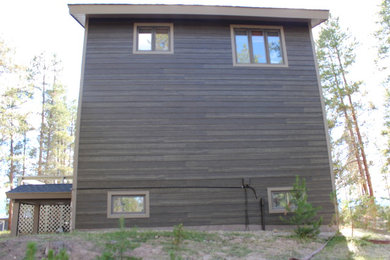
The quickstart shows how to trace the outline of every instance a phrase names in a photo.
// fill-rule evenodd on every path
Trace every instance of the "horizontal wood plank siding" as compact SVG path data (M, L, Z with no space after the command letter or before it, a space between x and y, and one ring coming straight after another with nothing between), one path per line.
M76 229L117 227L117 219L107 219L107 191L141 189L150 191L150 219L126 219L128 225L147 226L170 226L180 223L187 225L214 225L245 224L245 191L240 188L243 177L250 182L260 196L267 199L267 187L292 186L296 175L304 176L307 180L309 198L314 204L322 207L320 214L328 224L335 209L328 199L332 189L323 118L309 33L307 24L291 23L280 23L284 28L289 67L283 68L261 67L233 67L230 30L230 25L241 22L168 20L151 22L172 22L174 26L174 55L152 55L132 54L133 23L146 20L108 19L92 19L89 23L80 128ZM252 193L248 190L248 211L250 224L259 224L259 206ZM269 214L266 200L266 224L280 224L279 214ZM199 186L215 186L210 190ZM226 189L216 187L236 187ZM271 23L256 23L267 25Z

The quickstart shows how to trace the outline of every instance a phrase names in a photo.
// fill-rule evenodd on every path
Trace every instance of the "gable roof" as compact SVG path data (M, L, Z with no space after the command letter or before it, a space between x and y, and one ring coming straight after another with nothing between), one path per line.
M37 185L21 185L15 188L8 192L6 193L22 193L41 192L70 192L72 188L72 184L41 184Z
M47 199L66 198L70 198L71 196L72 184L40 184L38 185L21 185L13 189L6 193L7 197L13 199L37 199L43 198Z
M144 18L170 18L193 19L224 19L249 20L254 21L258 20L265 21L291 21L310 22L311 26L313 27L327 20L329 15L329 10L309 9L271 8L255 7L212 6L198 5L164 5L160 4L156 5L134 4L69 4L69 12L84 28L86 17L93 17Z

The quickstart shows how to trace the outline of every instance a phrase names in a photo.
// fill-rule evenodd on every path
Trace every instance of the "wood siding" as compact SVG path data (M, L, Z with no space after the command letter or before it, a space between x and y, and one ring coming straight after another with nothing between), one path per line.
M314 204L322 207L320 212L326 225L335 211L329 198L332 188L329 162L320 97L308 25L296 23L281 24L284 28L288 61L288 68L256 67L233 67L230 28L230 24L240 24L239 21L207 21L167 20L150 22L174 22L174 55L132 54L133 23L146 20L106 19L94 19L89 21L81 115L77 183L76 228L85 228L117 227L117 219L107 219L107 190L150 190L150 219L127 219L127 225L148 226L170 226L180 223L187 225L245 224L245 191L240 188L243 177L265 200L265 224L280 224L279 214L268 214L267 187L292 186L296 175L305 176L309 192L309 198ZM248 189L248 204L249 224L259 224L259 206L252 193ZM255 23L263 26L270 23Z

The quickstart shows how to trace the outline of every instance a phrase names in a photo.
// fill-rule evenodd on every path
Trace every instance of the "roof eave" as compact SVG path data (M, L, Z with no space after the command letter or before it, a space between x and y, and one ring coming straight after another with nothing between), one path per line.
M71 192L69 191L67 192L22 192L18 193L12 192L7 192L6 194L7 198L14 199L71 199Z
M144 5L122 4L69 4L69 12L84 28L86 17L118 17L151 16L155 15L160 17L164 16L173 18L182 16L189 17L198 17L198 19L226 18L235 19L249 18L282 20L301 21L310 21L311 26L314 27L328 19L329 14L329 10L309 9L270 8L248 7L216 6L188 5Z

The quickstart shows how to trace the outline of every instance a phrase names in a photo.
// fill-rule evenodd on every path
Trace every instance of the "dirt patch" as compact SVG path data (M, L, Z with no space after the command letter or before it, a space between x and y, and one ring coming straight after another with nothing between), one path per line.
M64 247L71 259L92 260L106 252L110 252L115 256L119 251L111 246L123 243L124 255L139 258L146 260L179 258L186 259L226 259L233 260L244 259L253 260L301 258L308 255L322 245L328 238L328 234L322 234L317 240L303 241L295 238L288 232L266 231L238 232L205 232L185 230L183 234L183 239L178 246L173 244L174 236L171 231L163 231L137 230L133 229L120 231L104 232L76 232L69 234L45 235L38 235L4 239L0 243L0 260L23 259L28 242L36 243L37 251L36 258L40 259L46 256L49 249L59 252Z
M90 242L84 240L77 237L65 237L47 236L44 235L40 236L24 236L7 240L0 241L0 260L7 260L14 259L18 260L24 258L28 242L32 242L36 243L36 258L39 259L46 257L50 249L57 253L62 249L66 250L71 259L78 259L89 260L96 259L96 256L101 255L97 251L96 245Z
M130 255L134 257L141 258L144 260L153 260L158 259L163 255L165 254L163 248L163 246L157 246L149 244L142 244L140 247L136 248L132 251Z

